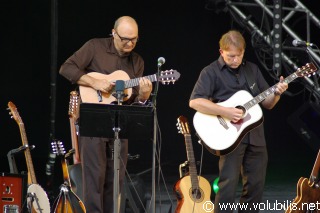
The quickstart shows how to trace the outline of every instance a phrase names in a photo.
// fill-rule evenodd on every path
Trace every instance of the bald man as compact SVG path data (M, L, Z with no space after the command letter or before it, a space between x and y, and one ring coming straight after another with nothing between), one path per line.
M115 21L114 27L111 32L112 37L106 38L95 38L88 41L77 51L70 57L66 61L61 67L59 73L67 79L73 84L77 84L83 86L92 88L103 93L110 93L115 85L114 82L92 76L87 73L96 72L108 75L118 70L126 72L131 79L143 76L144 68L144 62L141 56L133 51L138 41L138 26L136 22L132 17L126 16L122 16ZM87 212L94 213L109 213L113 212L113 175L114 165L112 157L113 144L114 140L110 138L85 137L79 136L79 144L80 156L82 167L83 189L83 199ZM132 88L132 94L123 104L130 104L136 102L144 103L149 99L152 89L152 83L147 78L141 78L139 82L139 86ZM124 164L120 163L120 172L119 177L121 188L125 175L125 167L127 162L128 146L128 139L121 139L121 157Z

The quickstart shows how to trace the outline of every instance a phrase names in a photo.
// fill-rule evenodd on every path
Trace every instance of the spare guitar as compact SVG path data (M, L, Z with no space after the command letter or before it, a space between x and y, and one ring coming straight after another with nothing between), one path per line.
M212 153L219 156L221 155L225 155L233 151L238 145L247 133L258 126L263 122L263 115L259 103L261 102L274 93L276 89L276 84L253 98L250 93L244 90L241 90L237 92L226 101L218 103L216 104L226 107L235 107L243 110L244 114L242 119L235 123L230 120L219 115L218 116L196 112L193 120L194 126L203 143L208 150ZM285 77L284 82L289 83L299 77L309 76L310 74L315 72L317 69L314 64L308 63L286 78Z
M188 123L186 118L182 116L179 116L177 125L180 133L184 134L187 155L189 166L189 174L183 177L177 181L173 188L177 198L178 203L176 208L175 213L186 213L184 212L193 213L199 213L212 212L214 211L205 211L204 207L204 203L210 201L211 189L209 182L204 178L197 175L196 163L195 161L191 137Z
M78 92L74 91L71 91L70 93L69 108L68 115L69 113L69 118L71 134L72 147L74 150L75 151L73 157L73 164L77 164L81 162L80 159L78 144L77 132L76 127L76 123L79 116L79 108L80 102Z
M27 201L29 212L44 213L50 213L50 205L49 200L46 193L41 186L37 184L37 182L35 174L31 156L30 149L28 143L25 129L24 124L19 114L15 105L11 102L10 103L9 101L8 106L10 110L10 113L15 120L19 126L22 141L22 145L23 145L25 149L24 153L25 153L26 162L28 170L28 182L27 197Z
M288 207L286 211L286 213L295 213L316 212L320 212L319 207L317 204L320 203L320 198L319 177L318 179L320 164L320 151L319 149L317 157L312 170L311 175L309 179L307 178L301 177L298 182L297 185L297 195L295 199L293 201ZM313 208L314 206L314 209L310 209Z
M56 213L85 213L86 211L84 204L82 202L78 196L72 191L70 179L67 165L65 157L65 150L62 142L60 141L53 141L52 144L53 153L54 153L61 157L61 161L63 174L64 182L65 183L60 186L60 192L55 202L54 203L53 212Z
M97 79L105 79L111 82L116 82L116 80L124 80L124 95L125 93L124 101L128 100L132 94L132 87L139 86L139 80L143 77L132 79L131 80L129 76L125 71L119 70L108 75L95 72L88 73L88 75ZM116 101L116 98L112 95L114 91L112 91L109 93L103 93L99 91L94 90L93 88L84 86L79 87L81 99L83 103L94 103L109 104ZM151 82L158 81L164 84L171 83L169 82L174 82L179 79L180 73L175 70L160 71L159 77L155 74L144 77L150 80Z

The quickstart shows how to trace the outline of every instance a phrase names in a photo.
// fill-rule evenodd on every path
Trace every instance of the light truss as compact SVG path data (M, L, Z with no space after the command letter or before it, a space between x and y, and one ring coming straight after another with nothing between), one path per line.
M282 14L279 14L279 9L277 12L274 0L237 0L225 0L227 11L231 13L236 22L241 22L241 25L247 29L251 34L260 37L258 38L270 47L270 55L272 59L272 69L268 70L270 75L278 77L281 75L281 69L275 69L280 65L275 65L275 63L283 63L281 64L291 68L291 73L297 70L301 62L292 56L297 52L305 51L305 55L309 54L309 59L319 68L320 61L319 50L309 46L304 48L292 46L291 41L294 40L305 41L310 43L313 29L320 30L320 20L302 3L298 0L279 0L281 4ZM315 75L311 78L304 77L303 82L305 86L315 98L315 100L319 103L320 99L319 76ZM281 60L275 60L275 47L279 44L279 40L275 39L275 35L279 33L279 30L286 33L286 41L291 40L289 45L284 40L280 41L281 46L280 50ZM296 30L294 24L296 20L302 17L303 16L306 21L303 25L304 29ZM264 22L260 17L265 16L272 21L273 25L269 29L265 29L266 26ZM281 19L280 23L280 28L277 28L275 18L278 14ZM257 8L261 8L262 13L257 12ZM301 35L301 31L306 35ZM265 67L270 67L270 65L265 65ZM282 37L281 34L277 36ZM256 50L260 48L255 48Z

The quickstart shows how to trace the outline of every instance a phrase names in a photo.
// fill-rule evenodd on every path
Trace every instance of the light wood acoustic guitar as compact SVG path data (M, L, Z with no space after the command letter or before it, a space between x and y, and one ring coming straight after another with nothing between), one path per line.
M60 192L54 203L53 212L56 213L85 213L86 211L85 207L83 203L77 195L72 191L68 168L65 156L65 151L64 146L62 142L56 140L51 143L53 152L54 153L61 158L61 162L63 174L64 183L60 186Z
M298 180L297 187L297 195L295 199L291 202L286 211L286 213L297 213L316 212L320 213L320 196L319 179L320 157L320 151L319 149L317 157L315 162L309 179L308 178L302 177Z
M218 156L227 154L233 151L239 144L244 137L248 132L262 124L263 120L263 114L259 104L261 102L274 93L276 89L276 84L253 98L251 94L245 90L241 90L237 92L224 102L217 103L218 105L226 107L235 107L243 110L243 117L239 121L235 123L223 116L206 114L200 112L196 112L193 119L193 124L205 147L212 153ZM299 77L309 76L317 70L316 66L312 63L308 63L286 78L285 77L284 82L289 83Z
M19 126L22 141L22 145L23 145L25 149L24 152L25 155L28 172L28 177L27 200L27 204L29 212L36 213L50 213L50 205L48 197L46 193L43 189L37 182L36 176L34 170L34 168L30 151L30 149L27 138L24 124L19 114L16 106L11 101L8 103L8 107L10 111L10 113Z
M130 79L129 75L125 71L119 70L108 75L95 72L88 73L88 75L97 79L104 79L110 82L115 82L118 80L124 80L124 92L125 96L123 100L124 101L128 100L132 94L132 87L139 86L139 80L143 77L133 79ZM84 86L79 86L81 101L84 103L92 103L109 104L113 102L116 102L116 98L112 95L114 91L109 92L111 93L104 93L100 91L94 90L93 88ZM180 78L180 73L175 70L167 70L165 71L161 71L159 75L155 74L144 77L148 79L152 82L158 81L165 84L173 83Z
M213 207L211 212L203 205L207 202L211 202L210 198L211 192L211 188L209 182L203 177L197 175L196 163L195 161L193 149L191 136L187 119L183 116L179 116L177 125L180 133L184 134L187 155L189 166L189 174L183 177L175 183L174 188L173 188L177 198L177 205L175 213L204 213L213 212Z

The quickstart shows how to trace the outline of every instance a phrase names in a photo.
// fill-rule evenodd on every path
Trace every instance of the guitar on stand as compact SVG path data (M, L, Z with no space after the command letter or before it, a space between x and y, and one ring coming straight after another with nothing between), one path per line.
M203 206L206 202L210 201L211 189L209 182L204 178L197 175L196 163L195 161L191 137L189 127L187 120L184 116L179 116L177 125L179 132L184 135L189 167L189 174L181 178L174 186L174 191L176 195L178 201L175 213L183 213L187 212L198 213L213 212L211 211L205 211Z
M71 135L72 147L74 150L73 160L73 164L77 164L81 162L80 159L78 144L77 134L76 125L77 120L79 116L79 112L80 100L79 95L77 91L71 91L70 94L69 106L69 110L68 112L70 125Z
M73 165L68 164L69 173L71 182L72 190L81 198L83 198L82 182L82 172L80 155L78 141L78 137L76 125L79 117L80 105L80 99L79 95L77 91L71 91L70 93L69 108L68 112L70 125L71 138L73 153Z
M54 204L53 212L56 213L85 213L86 211L85 207L83 203L77 195L72 191L70 179L66 160L65 155L65 150L62 142L60 141L53 141L52 144L51 142L52 146L53 153L57 154L56 155L61 157L61 162L63 174L64 182L61 186L60 188L60 192Z
M8 105L10 112L9 114L13 117L19 126L22 142L22 144L25 150L24 150L28 172L28 180L27 199L27 203L28 211L34 213L50 213L50 205L49 200L46 193L43 189L37 182L35 174L32 160L30 151L30 147L28 144L28 142L25 129L24 124L19 114L15 105L11 102L9 102Z
M319 209L318 204L320 201L320 192L319 179L318 174L319 176L320 160L320 151L319 149L317 157L315 162L309 179L307 178L301 177L298 182L297 185L297 195L295 199L293 201L288 207L285 213L294 213L315 212L319 212ZM308 207L312 207L313 205L315 211L311 211Z

